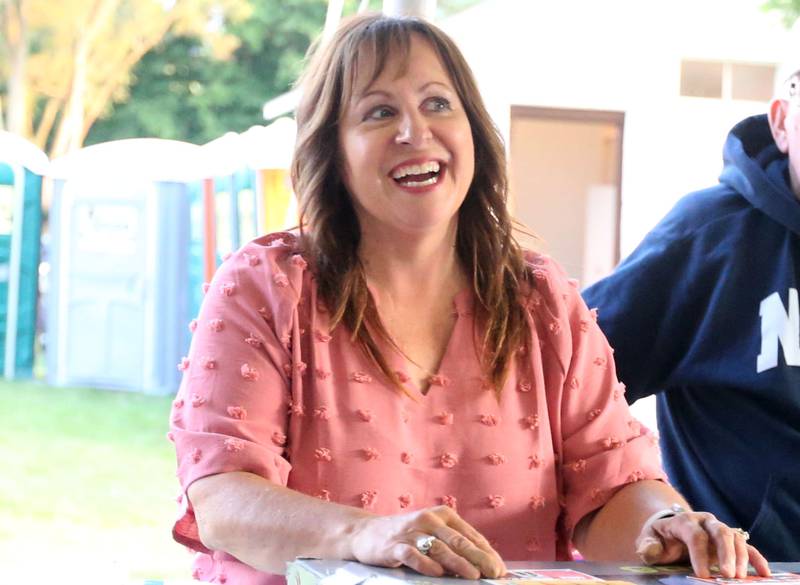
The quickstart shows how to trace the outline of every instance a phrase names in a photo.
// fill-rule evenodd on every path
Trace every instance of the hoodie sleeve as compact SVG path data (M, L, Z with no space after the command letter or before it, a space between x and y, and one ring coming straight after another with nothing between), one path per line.
M679 383L694 345L700 334L713 287L714 274L722 270L723 259L708 244L705 237L692 231L675 236L675 231L664 228L669 222L669 215L611 275L584 290L582 294L588 306L598 310L598 323L614 349L618 375L627 388L626 398L631 402Z

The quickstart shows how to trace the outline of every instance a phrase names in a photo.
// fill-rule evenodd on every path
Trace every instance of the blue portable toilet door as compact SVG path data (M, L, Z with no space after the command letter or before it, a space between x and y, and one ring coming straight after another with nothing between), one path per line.
M154 271L149 264L153 251L148 249L148 230L156 222L148 221L148 202L154 195L151 183L150 193L144 196L140 189L132 189L132 193L117 193L115 197L87 193L86 185L79 193L80 197L66 197L64 239L61 258L64 283L59 312L59 368L66 368L58 377L70 384L82 384L139 391L147 382L152 368L146 347L152 325L153 296L148 290L152 285L146 276ZM129 185L121 188L128 192Z

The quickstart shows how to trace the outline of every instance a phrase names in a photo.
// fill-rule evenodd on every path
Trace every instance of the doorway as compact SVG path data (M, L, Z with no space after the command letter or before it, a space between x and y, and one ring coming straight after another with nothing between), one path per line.
M624 114L620 112L517 106L511 107L510 155L512 211L516 217L543 240L543 250L561 263L571 277L579 279L582 288L610 273L619 260L621 170Z

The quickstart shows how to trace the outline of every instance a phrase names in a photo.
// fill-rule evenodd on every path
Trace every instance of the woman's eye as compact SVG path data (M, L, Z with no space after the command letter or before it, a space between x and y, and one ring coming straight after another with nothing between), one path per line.
M429 111L439 112L448 111L452 110L451 104L449 100L443 97L435 97L429 99L427 103Z
M369 110L363 120L378 120L387 118L393 115L392 109L386 106L379 106Z

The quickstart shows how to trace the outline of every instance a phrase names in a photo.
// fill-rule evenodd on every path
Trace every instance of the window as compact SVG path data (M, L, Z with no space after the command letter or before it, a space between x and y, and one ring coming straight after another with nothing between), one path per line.
M681 71L681 95L694 97L721 98L722 92L723 62L715 62L683 61Z
M731 64L732 76L732 99L737 100L768 101L772 98L776 68L771 66L744 64Z
M717 61L683 60L681 64L681 78L680 95L685 96L731 100L768 101L772 95L776 69L774 65L740 63Z

